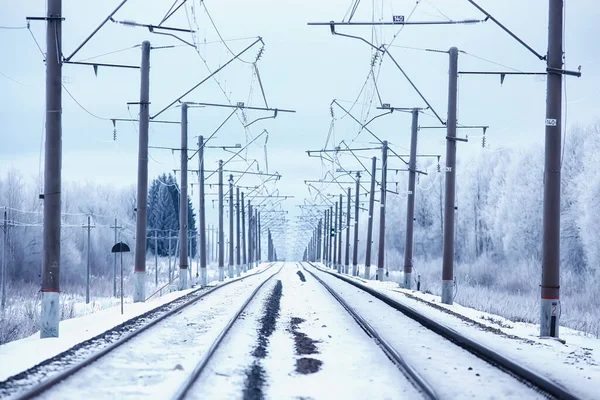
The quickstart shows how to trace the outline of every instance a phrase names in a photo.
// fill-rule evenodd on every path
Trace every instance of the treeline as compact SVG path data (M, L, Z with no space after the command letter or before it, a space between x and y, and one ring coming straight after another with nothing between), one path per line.
M91 274L97 277L113 277L113 257L110 250L115 241L115 221L117 225L117 240L123 240L135 251L135 226L136 190L135 185L120 189L107 185L98 185L91 182L81 183L63 183L62 199L61 262L61 282L72 284L85 282L87 258L87 218L91 217L90 254ZM43 201L39 200L40 184L26 180L20 172L13 169L0 178L0 212L7 210L8 231L6 251L0 241L0 254L6 257L8 279L12 282L41 282L43 231ZM154 253L154 231L159 235L158 255L167 256L168 232L175 238L179 229L179 188L173 175L162 175L153 180L150 186L148 206L148 252ZM190 199L188 198L188 224L192 241L192 255L196 253L196 225ZM177 239L173 239L172 255L176 250Z
M469 263L484 255L492 260L513 262L534 261L541 263L543 228L542 223L543 201L544 157L543 143L525 149L497 149L482 148L467 162L459 163L457 167L456 225L455 236L455 257L458 262ZM561 225L561 266L578 273L589 272L594 273L600 262L600 177L597 171L600 159L600 124L584 128L580 127L568 130L562 161ZM434 259L442 256L443 238L444 177L437 167L437 163L421 163L418 167L429 172L427 176L419 176L416 194L414 258ZM396 178L400 195L388 195L386 246L388 254L386 268L402 269L405 242L406 200L407 176L398 174ZM365 241L365 230L361 229L359 252L364 263ZM377 235L374 234L373 261L377 259ZM360 224L366 228L366 213L362 213ZM376 210L374 225L376 230L379 220ZM441 171L445 167L441 159Z

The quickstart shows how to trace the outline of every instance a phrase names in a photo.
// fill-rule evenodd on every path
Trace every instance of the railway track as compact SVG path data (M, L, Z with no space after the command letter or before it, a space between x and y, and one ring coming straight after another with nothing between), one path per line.
M438 335L512 377L546 397L561 399L578 399L578 397L563 387L501 355L497 352L425 316L378 291L365 285L357 280L321 268L309 262L308 263L311 267L320 272L349 284L371 296ZM419 386L427 396L434 399L439 397L432 385L411 367L386 339L381 336L354 308L327 283L315 273L303 265L304 269L324 286L332 294L363 328L380 346L383 350L400 368L405 370L415 384Z
M211 294L218 292L234 283L251 279L271 270L275 263L271 263L262 270L256 273L227 281L214 287L197 289L182 297L131 319L73 347L29 369L0 382L0 398L28 399L36 397L46 392L67 379L75 375L81 370L104 357L127 343L134 338L147 331L158 324L178 314L205 299Z
M247 309L249 304L257 297L257 295L266 284L275 276L280 272L283 267L283 265L278 271L278 272L272 275L255 288L252 293L248 296L244 302L237 310L233 316L221 331L204 355L196 365L192 372L184 381L177 390L172 398L174 400L182 400L186 398L197 381L210 362L214 359L215 354L225 338L231 330L242 314Z
M369 336L374 339L379 346L393 363L407 376L416 389L422 393L426 397L432 399L440 399L434 388L423 378L419 372L415 369L395 350L393 346L389 343L357 312L334 290L330 286L314 273L303 266L303 269L307 272L325 288L340 304L352 317L365 332Z

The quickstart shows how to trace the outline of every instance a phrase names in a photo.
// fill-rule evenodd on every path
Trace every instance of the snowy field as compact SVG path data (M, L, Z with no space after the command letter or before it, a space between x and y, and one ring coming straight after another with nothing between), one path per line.
M4 313L0 313L0 345L32 335L39 330L39 320L41 305L41 295L39 286L31 283L9 283L7 293L7 307ZM85 285L63 284L61 288L61 320L65 320L85 316L120 304L120 298L112 296L113 292L113 281L104 277L91 277L90 304L85 303ZM146 297L150 296L160 289L151 300L169 293L173 288L169 286L164 287L169 281L169 271L168 260L164 258L158 258L158 287L155 283L155 267L154 258L149 255L147 264ZM132 274L132 267L124 275L124 303L131 303L133 291ZM218 268L211 264L208 268L208 281L216 280L218 275ZM196 263L194 259L191 282L195 282ZM171 272L171 276L176 277L178 272L178 267ZM119 282L117 282L117 296L119 296ZM177 283L176 278L173 285Z

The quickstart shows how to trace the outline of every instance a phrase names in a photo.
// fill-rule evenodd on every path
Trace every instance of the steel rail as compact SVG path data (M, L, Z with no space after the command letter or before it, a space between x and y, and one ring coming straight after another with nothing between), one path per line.
M172 399L180 400L184 399L189 391L197 381L199 377L213 357L223 340L240 316L245 310L265 284L271 280L275 276L279 274L285 263L282 264L278 271L265 280L258 286L254 290L229 321L227 324L219 334L192 372L180 387L172 398Z
M127 342L138 335L187 307L194 304L206 296L228 285L241 280L262 274L271 268L276 262L272 262L264 269L257 273L238 278L232 279L216 286L197 296L183 303L154 319L148 323L118 339L101 350L82 361L37 384L32 388L18 395L14 398L20 400L30 399L39 395L70 377L85 367L91 364ZM111 331L126 325L131 324L158 310L154 309L131 319L75 346L52 358L53 359L65 355L75 348L80 348L97 340ZM206 288L199 288L189 293L187 296L206 290ZM170 302L158 307L162 309L181 299L176 299ZM11 379L9 377L5 382ZM24 371L20 375L28 371Z
M300 264L304 270L310 274L315 279L333 296L367 334L368 336L372 338L388 357L409 379L416 389L422 391L429 399L441 399L433 388L413 367L409 365L397 351L363 318L336 292L325 282L311 271Z
M329 271L319 267L310 262L306 262L321 272L327 273L366 292L432 331L494 366L508 373L524 383L531 385L552 396L561 399L576 400L580 398L561 385L554 382L540 375L528 368L502 355L496 351L482 344L463 335L455 330L444 325L418 312L414 309L399 302L386 295L351 278L335 273Z

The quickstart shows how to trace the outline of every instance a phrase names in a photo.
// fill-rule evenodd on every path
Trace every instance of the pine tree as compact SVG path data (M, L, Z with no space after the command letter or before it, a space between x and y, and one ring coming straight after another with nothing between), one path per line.
M180 194L178 185L173 175L169 174L163 174L153 180L149 191L148 206L148 249L153 253L158 252L158 256L167 256L169 247L168 236L176 236L179 231L179 202ZM195 257L196 249L196 228L195 215L192 208L191 200L188 195L188 234L192 241L192 245L189 250L191 255ZM154 248L154 235L156 231L158 235L157 249ZM175 246L172 242L171 252L174 252Z

